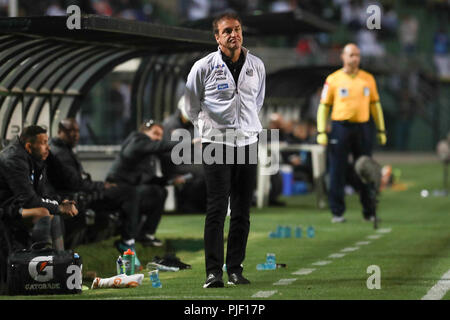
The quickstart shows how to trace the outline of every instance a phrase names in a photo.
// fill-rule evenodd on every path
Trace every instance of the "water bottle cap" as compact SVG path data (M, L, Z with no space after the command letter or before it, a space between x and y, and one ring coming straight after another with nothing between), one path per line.
M124 255L134 255L134 252L130 249L128 249L125 253L124 251Z

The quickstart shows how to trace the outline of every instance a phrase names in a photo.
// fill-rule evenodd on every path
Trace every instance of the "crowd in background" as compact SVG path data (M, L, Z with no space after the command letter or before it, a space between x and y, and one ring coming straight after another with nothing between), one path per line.
M392 108L387 107L387 116L396 120L396 126L394 130L396 138L390 141L395 149L402 150L408 149L408 140L412 119L417 115L427 118L427 101L423 93L426 87L422 84L424 79L421 63L416 60L419 55L425 55L430 57L422 61L433 65L437 76L442 79L450 79L450 39L447 24L450 8L448 1L438 0L416 1L407 1L408 5L419 6L437 13L436 29L433 35L426 39L427 43L421 43L421 33L425 27L417 15L411 10L397 11L398 2L391 0L251 0L244 1L230 0L174 0L170 1L148 0L56 0L32 1L18 0L20 16L55 15L65 15L67 7L72 4L79 5L85 13L166 24L180 24L184 21L207 18L227 10L233 10L243 16L260 13L291 11L297 9L304 9L324 19L346 27L353 38L348 40L355 42L359 47L364 58L376 58L387 63L394 41L399 50L396 54L407 62L390 75L384 85L395 102ZM112 87L109 101L115 111L107 121L113 125L106 135L113 137L109 140L117 142L132 129L123 125L134 122L130 113L130 91L129 84L117 83ZM314 57L326 52L339 52L339 47L327 33L316 33L297 36L281 42L295 49L300 58ZM368 29L366 25L368 15L367 6L376 4L381 10L381 29L375 33ZM87 136L92 130L86 121L89 116L88 111L82 110L88 115L79 119L82 130L81 144L97 143ZM0 0L0 16L8 16L8 0ZM308 111L313 115L318 104L314 101ZM306 99L315 99L321 91L318 87L318 93ZM431 91L425 94L432 95Z
M66 8L73 4L80 6L85 13L142 21L167 24L180 24L186 21L201 19L213 16L221 12L232 10L243 16L271 12L282 12L303 9L324 19L347 27L354 37L353 41L360 47L362 56L383 58L389 51L384 40L391 38L396 38L401 47L402 52L410 57L418 52L420 25L418 18L409 12L399 14L396 10L395 1L389 0L251 0L244 1L230 0L176 0L170 1L146 0L48 0L36 2L19 0L19 16L29 16L48 15L53 16L66 15ZM431 52L439 77L450 78L449 37L447 26L450 9L450 4L446 1L428 0L419 2L426 7L438 12L438 21L435 33L432 39ZM319 51L328 50L331 46L329 37L324 32L313 35L304 35L294 40L293 45L301 55L314 54ZM366 11L369 5L375 5L380 8L382 28L377 32L373 32L367 28L367 19L370 14ZM0 0L0 16L8 16L8 0ZM417 1L409 1L412 5L420 3Z

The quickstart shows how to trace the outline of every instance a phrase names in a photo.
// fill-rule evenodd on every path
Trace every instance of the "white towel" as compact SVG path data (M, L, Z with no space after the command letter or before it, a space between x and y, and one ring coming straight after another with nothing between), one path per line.
M102 278L96 277L91 285L91 289L104 288L131 288L136 287L142 284L142 281L144 277L144 274L140 274L130 275L121 274L119 275L108 278Z

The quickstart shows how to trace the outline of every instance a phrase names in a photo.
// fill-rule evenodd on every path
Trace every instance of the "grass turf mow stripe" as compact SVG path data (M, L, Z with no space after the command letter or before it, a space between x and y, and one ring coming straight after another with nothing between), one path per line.
M297 271L292 273L294 275L307 275L311 273L317 269L313 268L302 268Z
M450 289L450 270L448 270L442 277L428 292L421 300L441 300Z
M272 284L275 285L289 285L297 280L297 278L293 278L289 279L281 279L274 283Z
M251 296L253 297L251 298L268 298L272 296L273 295L279 291L275 290L272 290L270 291L260 291Z

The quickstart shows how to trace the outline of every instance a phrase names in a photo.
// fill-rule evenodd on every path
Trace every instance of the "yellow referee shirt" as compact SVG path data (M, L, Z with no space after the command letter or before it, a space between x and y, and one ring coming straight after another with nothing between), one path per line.
M360 69L356 75L350 76L341 69L329 75L326 80L323 89L320 102L332 107L331 119L337 121L347 121L360 123L369 121L370 115L370 104L380 101L375 80L373 76L369 73Z

